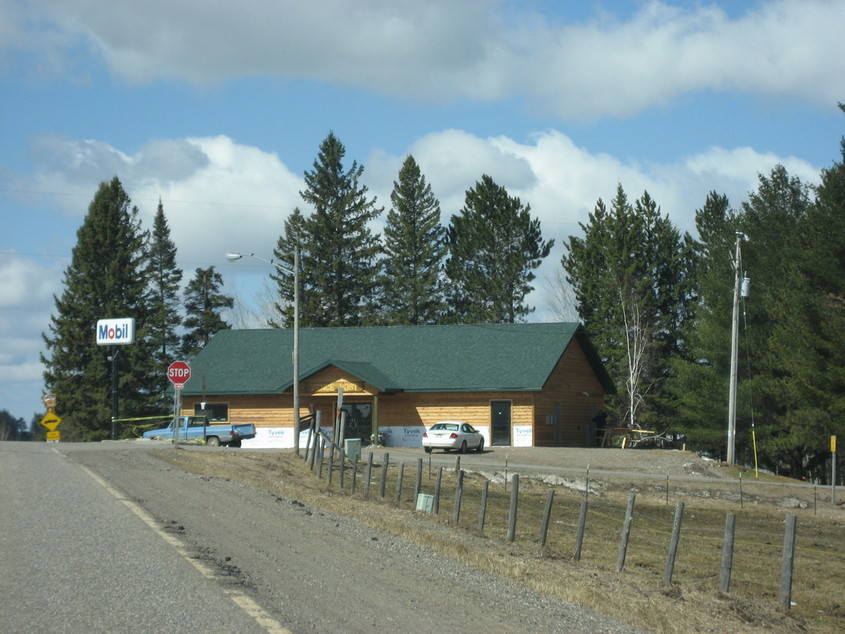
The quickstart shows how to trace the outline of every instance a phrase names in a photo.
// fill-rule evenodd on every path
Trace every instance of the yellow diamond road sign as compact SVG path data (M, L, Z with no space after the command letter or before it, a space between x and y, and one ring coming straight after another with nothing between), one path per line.
M40 424L46 428L50 431L55 431L58 426L62 420L59 416L52 412L50 412L41 419Z

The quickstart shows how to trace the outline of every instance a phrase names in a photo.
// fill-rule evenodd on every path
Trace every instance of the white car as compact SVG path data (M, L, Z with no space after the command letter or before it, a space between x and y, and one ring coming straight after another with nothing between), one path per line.
M436 448L448 451L455 449L465 453L470 449L474 449L478 452L483 452L484 438L481 433L466 422L458 421L442 421L436 423L423 433L422 440L422 445L426 453L430 453Z

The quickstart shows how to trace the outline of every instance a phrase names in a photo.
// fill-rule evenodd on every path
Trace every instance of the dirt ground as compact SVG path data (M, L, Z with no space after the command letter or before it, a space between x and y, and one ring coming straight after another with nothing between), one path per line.
M177 467L251 485L310 504L432 549L461 563L496 578L506 578L533 591L552 588L555 596L587 606L641 629L664 632L688 632L837 631L817 623L811 625L764 602L722 596L710 589L680 584L666 590L649 575L646 587L632 571L618 574L586 564L577 565L529 546L515 545L481 535L475 531L406 510L399 512L393 505L335 494L304 473L289 481L276 477L280 463L293 474L300 463L290 452L231 450L196 447L168 454ZM783 499L806 509L812 498L812 488L767 475L768 487L746 483L738 487L740 474L749 479L748 470L730 468L690 452L663 450L539 448L491 448L480 454L425 453L419 448L364 448L360 464L366 464L371 452L374 465L382 464L387 453L391 466L401 462L414 466L421 460L435 470L439 465L449 470L460 464L460 469L499 482L517 473L557 486L562 485L576 489L586 481L602 485L598 494L624 500L632 487L646 492L651 486L660 492L667 482L706 498L702 503L719 510L738 501L736 489L744 489L747 502L759 503L771 513L782 513ZM821 503L819 515L842 516L842 509ZM609 595L617 599L611 604L605 600ZM615 543L608 543L608 549L615 550Z

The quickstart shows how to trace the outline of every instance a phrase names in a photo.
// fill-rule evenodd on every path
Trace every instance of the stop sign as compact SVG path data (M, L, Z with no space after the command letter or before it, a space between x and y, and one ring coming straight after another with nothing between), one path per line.
M176 361L171 363L167 370L167 375L169 379L173 384L175 389L181 389L191 376L191 369L189 365L183 361Z

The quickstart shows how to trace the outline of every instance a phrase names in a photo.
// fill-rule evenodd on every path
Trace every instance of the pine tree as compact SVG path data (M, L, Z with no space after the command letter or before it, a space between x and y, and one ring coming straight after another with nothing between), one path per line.
M451 320L466 323L514 323L521 320L534 309L525 304L525 298L533 289L534 271L550 251L553 240L543 241L539 219L531 219L530 205L523 205L519 198L511 197L505 188L496 184L490 176L485 175L466 193L464 206L458 215L453 215L448 230L449 257L446 264L446 271L450 284Z
M215 271L215 266L204 269L196 268L194 277L185 288L185 303L186 317L183 325L189 330L182 338L182 354L187 358L192 356L204 347L217 331L231 328L221 315L222 309L233 307L234 302L232 298L223 294L220 290L223 284L222 276Z
M271 272L270 276L277 286L278 294L282 301L275 304L275 309L282 317L282 323L277 323L273 320L268 320L268 326L273 327L292 327L294 322L294 285L295 251L298 246L300 250L300 262L303 256L303 248L307 247L308 243L305 239L305 220L299 208L295 208L284 224L284 233L278 240L274 252L274 262L278 262L286 271L281 273L277 271ZM319 312L318 294L310 285L307 289L300 287L300 314L314 315ZM300 285L305 277L302 273L302 267L300 263Z
M823 465L828 456L827 437L842 429L841 413L845 408L845 352L845 311L836 293L842 293L845 265L842 232L845 214L845 173L839 164L824 173L814 202L809 188L779 165L758 179L758 186L738 212L730 211L724 198L711 194L704 208L697 213L700 301L689 363L679 365L672 391L678 396L679 414L692 440L720 455L725 444L727 411L734 267L728 259L740 231L742 259L741 273L752 279L751 296L741 303L736 434L736 450L739 461L750 463L756 458L761 465L795 475L824 475ZM757 456L752 455L752 429L755 433Z
M153 381L152 351L145 337L148 331L145 245L146 235L141 230L137 208L133 207L119 180L115 178L100 184L77 236L70 263L64 274L64 290L60 298L54 298L56 312L51 318L48 334L43 335L47 354L40 357L46 368L44 375L46 388L58 396L57 410L63 419L61 432L66 440L99 440L109 437L111 429L111 355L117 353L116 364L119 378L120 416L143 415L152 412L158 396L157 386ZM98 319L134 317L136 321L136 344L122 346L96 346L94 329Z
M179 290L183 272L176 265L176 247L170 237L170 231L161 201L159 201L153 225L149 253L149 267L147 277L149 281L149 339L154 352L155 370L159 385L159 393L163 400L169 383L166 375L166 369L179 353L180 338L177 329L182 325L181 306ZM162 402L163 409L166 403Z
M408 155L403 164L391 194L392 207L389 211L384 231L384 250L386 255L382 261L384 276L382 303L385 323L395 325L437 324L442 318L445 309L443 275L444 259L447 251L445 230L440 223L440 210L439 203L413 157Z
M686 357L676 357L671 360L672 373L666 387L674 399L672 419L677 423L675 431L685 434L691 444L715 456L724 455L730 363L730 341L734 272L729 255L734 253L738 218L726 196L711 191L702 208L696 211L696 225L699 238L694 243L695 278L697 282L697 292L694 325L688 329L686 344L690 351Z
M301 257L302 298L300 316L302 326L359 326L377 321L377 284L380 277L377 262L381 247L378 236L372 234L368 224L381 214L382 208L376 208L376 199L367 197L368 188L359 182L364 168L353 161L348 171L342 167L346 149L331 131L322 143L312 171L306 171L304 178L306 187L300 194L304 201L313 207L313 214L304 218Z
M691 237L682 235L662 213L647 192L632 206L620 184L609 211L600 198L586 225L581 225L585 237L570 236L562 263L575 293L579 314L620 391L608 409L620 424L646 426L656 422L659 412L665 408L664 383L670 373L669 358L684 354L686 331L693 314L693 265Z

